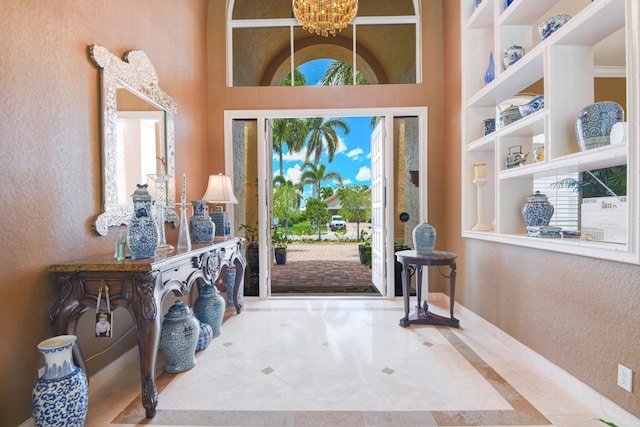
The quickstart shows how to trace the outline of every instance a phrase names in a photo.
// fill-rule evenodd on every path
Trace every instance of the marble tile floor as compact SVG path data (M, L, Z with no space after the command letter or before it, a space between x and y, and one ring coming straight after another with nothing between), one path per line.
M402 299L295 298L262 300L246 297L246 311L225 321L221 335L205 350L197 354L198 363L192 370L176 375L161 373L156 380L160 399L154 419L146 419L141 404L137 350L130 351L111 367L91 379L89 412L85 426L122 426L145 425L180 426L427 426L603 426L595 417L618 421L624 416L625 427L635 426L636 420L561 370L457 304L456 316L461 322L461 329L427 326L399 327L398 322L403 315ZM448 315L446 296L430 296L430 309L438 314Z

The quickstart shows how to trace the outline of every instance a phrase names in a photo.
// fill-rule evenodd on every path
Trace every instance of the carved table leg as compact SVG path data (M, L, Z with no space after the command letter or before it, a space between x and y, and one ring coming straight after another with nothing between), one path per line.
M456 279L456 264L455 262L450 265L450 318L455 320L454 315L455 291Z
M143 406L146 413L146 417L151 418L155 416L158 399L155 381L155 369L161 326L161 318L158 305L162 303L162 297L160 293L161 283L156 284L156 277L144 276L141 281L133 280L134 286L133 296L140 301L133 301L130 307L136 324L137 338L139 350Z

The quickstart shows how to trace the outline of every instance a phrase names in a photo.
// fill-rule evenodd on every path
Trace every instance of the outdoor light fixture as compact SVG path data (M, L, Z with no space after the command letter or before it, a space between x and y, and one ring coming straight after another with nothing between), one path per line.
M233 187L231 179L227 176L220 174L216 175L210 175L206 192L201 199L213 204L237 204L238 202L233 192ZM226 236L230 234L228 214L219 205L215 211L210 213L210 215L215 225L215 235L220 236Z
M336 32L346 28L356 15L358 7L358 0L293 0L292 4L295 17L305 30L326 37L330 34L335 36Z

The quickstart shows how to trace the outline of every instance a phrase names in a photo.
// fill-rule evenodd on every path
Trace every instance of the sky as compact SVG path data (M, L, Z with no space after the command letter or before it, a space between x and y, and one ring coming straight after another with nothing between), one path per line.
M339 147L334 156L333 162L329 163L325 149L319 164L326 164L326 172L337 172L342 176L344 185L364 185L371 186L370 150L370 137L372 130L370 126L371 117L339 117L348 125L350 132L346 136L341 130L337 130L340 140ZM301 168L304 161L305 150L299 153L288 153L285 146L284 155L284 174L286 179L295 183L299 182L302 172ZM299 68L305 75L308 85L316 85L325 72L332 60L326 59L319 59L303 64ZM278 155L274 153L273 162L273 176L279 175L279 162ZM311 187L306 185L303 195L305 199L311 197ZM322 185L337 188L338 182L327 182Z

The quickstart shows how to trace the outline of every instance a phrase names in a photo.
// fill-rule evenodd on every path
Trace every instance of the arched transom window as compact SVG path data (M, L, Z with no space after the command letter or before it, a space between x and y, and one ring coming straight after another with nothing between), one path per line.
M281 85L286 76L290 74L300 65L316 59L327 58L347 64L354 74L361 73L368 84L398 84L417 83L421 82L420 55L419 0L360 0L357 15L350 25L335 36L325 37L308 32L299 25L293 14L291 0L229 0L227 32L228 86L262 86ZM362 83L363 79L351 79L355 84ZM295 78L286 81L295 84Z

